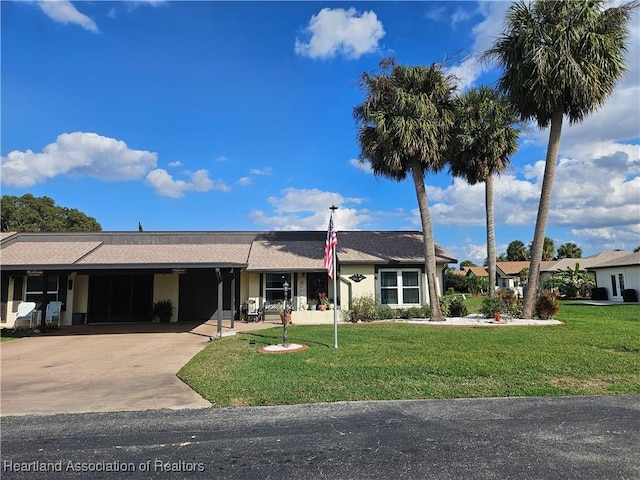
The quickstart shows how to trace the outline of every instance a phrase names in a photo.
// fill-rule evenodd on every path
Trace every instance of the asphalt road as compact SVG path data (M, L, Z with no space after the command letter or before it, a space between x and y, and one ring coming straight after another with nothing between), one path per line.
M112 478L309 479L313 478L342 479L640 479L640 395L440 400L387 402L363 402L251 408L104 413L65 415L2 417L1 478ZM34 474L34 469L50 471Z

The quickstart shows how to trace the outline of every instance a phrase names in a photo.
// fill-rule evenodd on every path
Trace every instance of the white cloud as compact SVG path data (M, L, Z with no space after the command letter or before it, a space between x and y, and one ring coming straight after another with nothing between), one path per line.
M425 14L425 17L430 20L438 22L442 20L444 18L446 11L445 7L440 6L436 7L433 7L434 4L431 4L431 8L428 9Z
M98 32L99 30L95 22L87 16L79 12L69 0L44 0L38 2L38 5L43 12L50 18L58 23L67 24L76 24L89 31Z
M156 167L157 155L147 151L130 149L125 142L93 133L76 132L59 135L55 143L48 144L41 153L35 153L30 150L22 151L13 151L1 159L2 183L9 186L28 187L60 175L86 176L109 181L135 180L141 178L152 168Z
M254 168L256 169L251 169L249 173L253 175L266 175L264 176L272 175L272 168L270 167L265 167L267 168L260 169Z
M249 177L240 177L236 182L238 185L245 186L249 185L253 183L252 179Z
M466 21L471 18L473 14L469 11L463 8L458 7L455 11L451 17L451 25L453 29L458 23Z
M362 162L358 159L350 159L349 162L350 165L360 171L365 172L363 173L373 174L373 170L369 162Z
M367 212L348 207L351 203L359 204L361 199L353 198L346 199L337 193L323 191L316 189L304 189L288 188L281 191L281 195L277 197L270 197L266 200L273 208L272 214L268 215L262 210L255 210L250 213L251 220L256 224L277 230L322 230L327 228L330 214L329 206L334 205L338 207L334 214L334 222L337 230L357 230L360 224L368 222L371 218Z
M509 2L479 2L478 10L472 14L478 14L482 16L483 20L472 27L472 32L475 38L471 50L472 53L464 57L461 63L448 69L448 73L455 75L458 80L459 87L464 90L474 85L476 80L484 73L491 69L492 67L479 61L478 55L491 47L494 40L502 33L503 21ZM453 22L457 17L452 17Z
M295 47L295 52L299 55L315 59L325 59L335 57L338 53L348 58L358 58L363 55L377 51L379 41L385 34L382 23L378 20L375 12L371 11L364 12L360 14L353 7L348 10L340 8L333 9L327 8L322 9L317 15L313 15L304 31L310 37L307 43L296 38Z
M558 161L547 228L564 229L571 232L573 239L589 251L617 248L630 249L634 243L640 243L640 151L639 145L619 144L611 142L594 142L575 146L572 157L563 157ZM524 166L524 178L520 178L511 172L496 178L494 182L495 212L496 225L505 225L509 227L529 227L535 224L544 169L544 161ZM469 185L461 179L455 179L447 188L427 187L430 204L430 212L434 225L462 225L485 228L484 184ZM416 208L413 212L413 223L418 229L420 225L419 213Z
M182 162L178 161L173 161L175 162L171 162L167 165L171 168L175 168L180 167L182 166Z
M165 169L154 169L147 174L146 179L148 184L152 186L158 195L179 198L184 196L187 191L204 192L215 190L227 192L231 190L222 180L210 180L208 171L203 169L195 172L191 174L190 181L180 180L175 180Z
M287 188L282 191L282 195L278 197L270 197L266 200L273 206L276 213L320 211L327 209L332 205L340 206L344 201L344 197L338 193L322 191L318 189L305 189Z
M459 262L466 260L470 260L477 265L482 265L487 256L487 251L486 244L478 245L468 242L461 246L450 245L446 247L447 251L453 254L455 258L457 258Z

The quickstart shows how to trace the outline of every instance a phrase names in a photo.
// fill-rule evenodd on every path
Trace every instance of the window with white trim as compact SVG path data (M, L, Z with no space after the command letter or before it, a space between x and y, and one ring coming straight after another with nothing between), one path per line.
M379 270L380 300L383 305L421 305L420 295L421 289L421 272L418 268L408 270Z
M288 300L291 300L292 296L292 277L291 273L265 273L265 284L264 286L265 300L269 302L284 299L284 294L283 285L285 281L289 284Z

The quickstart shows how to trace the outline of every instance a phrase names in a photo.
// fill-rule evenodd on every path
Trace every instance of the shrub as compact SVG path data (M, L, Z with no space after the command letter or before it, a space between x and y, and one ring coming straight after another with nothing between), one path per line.
M487 297L483 299L480 311L486 318L494 318L497 312L501 312L503 307L502 302L500 298L496 296L495 298Z
M158 318L161 322L165 323L170 322L173 315L174 309L173 302L169 299L161 300L153 304L152 313L152 318Z
M635 289L626 289L622 291L623 302L638 302L638 297Z
M447 316L454 317L465 317L468 313L468 309L461 297L454 297L449 303Z
M408 314L408 318L425 318L429 316L427 312L426 316L424 307L411 307L407 309Z
M504 290L497 293L497 296L500 300L502 305L502 312L506 313L512 317L516 318L520 318L522 315L523 305L523 301L516 296L514 290Z
M391 307L385 305L381 305L377 304L376 307L376 319L380 320L393 319L398 318L399 312L395 309Z
M560 308L560 304L557 296L554 292L548 291L542 291L540 295L537 299L535 305L535 312L537 317L541 319L546 320L551 318L559 312Z
M362 296L354 299L350 309L343 312L343 320L350 322L369 322L378 319L378 306L376 300L370 296Z
M396 309L386 305L382 305L374 298L370 296L356 297L352 302L351 309L343 311L343 321L355 323L358 322L369 322L377 320L420 318L429 318L430 314L430 310L429 306L413 307L402 309Z

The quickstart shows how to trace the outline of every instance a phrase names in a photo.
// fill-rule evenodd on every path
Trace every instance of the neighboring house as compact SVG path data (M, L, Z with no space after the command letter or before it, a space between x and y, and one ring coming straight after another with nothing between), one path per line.
M397 307L429 304L424 262L422 236L421 232L338 232L337 262L339 282L337 296L322 264L326 232L107 232L85 233L3 233L0 239L2 327L13 326L18 304L22 301L33 301L40 304L63 301L61 324L148 321L152 303L169 298L176 308L174 321L203 321L219 317L237 319L241 304L251 300L258 306L283 299L283 281L290 285L289 299L294 303L293 321L318 320L309 315L324 315L332 322L333 312L306 312L305 307L323 291L345 310L354 298L365 295L375 296L381 303ZM443 271L447 264L458 262L449 253L437 246L438 290L442 291Z
M605 252L608 253L616 253L615 258L601 261L590 266L589 271L595 273L596 286L606 288L609 300L619 301L623 300L622 291L626 289L632 289L636 291L636 298L640 298L640 252L631 253L623 252Z
M521 289L524 285L524 283L520 277L520 272L524 269L529 269L530 261L508 261L506 262L496 262L496 280L497 286L501 289L507 289L516 290Z
M552 276L559 271L565 271L569 269L573 270L577 262L581 272L588 272L591 267L595 265L613 260L628 255L628 252L618 251L605 251L582 258L564 258L556 261L548 262L542 262L539 281L541 286Z
M487 269L487 267L481 266L474 266L470 267L467 267L466 276L475 277L479 277L484 278L489 276Z

